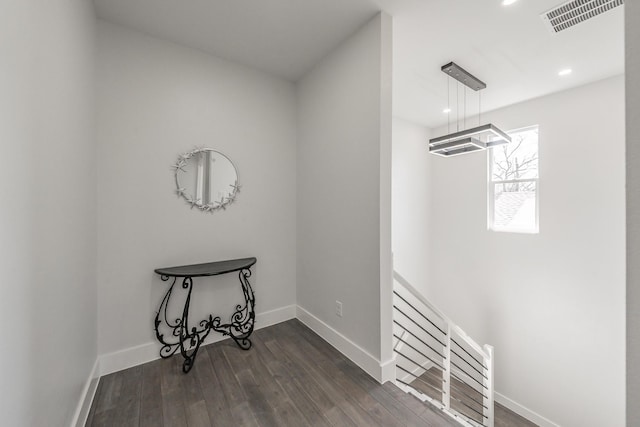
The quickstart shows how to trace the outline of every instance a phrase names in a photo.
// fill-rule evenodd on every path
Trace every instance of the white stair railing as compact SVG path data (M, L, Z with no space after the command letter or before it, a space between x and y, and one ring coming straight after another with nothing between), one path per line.
M488 345L480 346L429 301L398 273L394 271L393 325L394 347L396 363L396 385L406 392L434 405L463 425L474 427L494 427L494 419L493 347Z

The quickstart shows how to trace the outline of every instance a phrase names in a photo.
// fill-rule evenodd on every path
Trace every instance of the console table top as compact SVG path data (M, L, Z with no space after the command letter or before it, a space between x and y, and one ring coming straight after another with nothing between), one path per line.
M172 267L160 268L153 271L161 276L178 277L192 277L211 276L223 274L248 268L255 264L257 260L256 257L228 260L199 264Z

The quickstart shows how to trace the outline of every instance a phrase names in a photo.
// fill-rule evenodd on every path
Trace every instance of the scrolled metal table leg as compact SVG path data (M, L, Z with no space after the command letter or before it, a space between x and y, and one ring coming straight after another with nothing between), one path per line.
M219 324L219 318L213 319L212 328L218 332L231 337L242 350L249 350L252 344L249 337L253 331L255 322L255 296L248 279L251 275L250 269L244 269L239 272L239 279L241 283L246 305L237 305L236 310L231 317L231 322L227 324Z
M160 356L163 358L171 357L176 352L180 345L179 337L183 319L178 318L173 321L168 320L167 308L176 282L176 277L174 277L171 285L166 293L156 314L154 325L154 329L158 340L162 345L160 352ZM169 328L175 340L168 340L160 330L162 324ZM170 277L166 276L161 276L161 281L168 281Z
M199 325L201 328L193 327L189 329L188 321L191 296L193 288L193 279L190 277L186 277L183 281L183 288L188 290L187 296L183 310L180 335L180 351L185 360L183 364L183 372L188 373L192 368L199 349L201 345L211 330L211 323L208 321L201 321ZM188 342L188 347L184 344Z
M200 321L199 328L194 327L189 328L188 320L191 295L193 287L193 279L190 277L184 277L182 284L182 288L187 290L187 296L183 308L182 317L173 321L168 320L167 308L173 292L176 281L175 276L172 284L163 299L155 319L155 327L156 337L163 345L160 351L161 358L168 358L175 354L178 349L185 360L183 364L183 372L187 373L191 369L200 346L212 328L212 319ZM174 340L168 340L160 330L161 325L165 324L172 332ZM166 282L169 278L162 275L161 279Z

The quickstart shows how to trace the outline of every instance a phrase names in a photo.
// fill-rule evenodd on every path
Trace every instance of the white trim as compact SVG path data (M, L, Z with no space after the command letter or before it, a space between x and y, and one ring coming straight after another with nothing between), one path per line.
M264 328L296 318L296 306L297 305L293 304L288 306L283 307L257 314L256 317L256 329L260 329Z
M542 427L560 427L560 425L555 423L530 409L495 391L495 401L510 410L532 422Z
M487 359L488 365L486 369L486 379L482 380L487 389L489 396L489 402L494 403L489 405L488 409L484 410L483 411L489 421L489 427L494 427L495 423L495 386L494 375L495 371L494 366L494 350L493 346L487 345L485 344L484 348L486 352L490 357Z
M99 366L100 376L106 375L159 359L159 344L155 341L99 356ZM257 330L283 322L292 319L296 317L296 307L294 304L284 307L261 313L256 314L255 329ZM227 338L219 334L210 334L202 345L206 345L223 340Z
M399 370L396 372L397 378L405 383L410 384L416 379L421 376L434 366L437 366L429 360L427 360L419 367L415 367L411 372L411 374L404 372L406 371Z
M300 306L297 306L297 318L304 324L366 372L372 377L381 383L388 373L390 361L382 363L376 358L358 345Z
M155 360L159 358L159 345L156 341L147 343L99 356L100 376L104 376L116 372Z
M381 379L380 383L384 383L390 381L394 381L396 377L396 361L394 356L393 358L386 362L380 363Z
M97 389L99 377L99 360L96 359L95 363L82 391L78 404L71 423L71 426L80 427L84 427Z

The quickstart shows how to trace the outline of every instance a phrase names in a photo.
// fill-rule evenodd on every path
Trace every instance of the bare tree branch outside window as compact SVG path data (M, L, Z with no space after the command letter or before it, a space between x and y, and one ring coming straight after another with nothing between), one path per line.
M490 203L489 216L490 229L501 231L532 232L538 232L537 206L538 200L537 194L538 178L538 126L509 133L512 138L511 143L492 148L490 152L490 172L489 195Z
M512 134L512 143L493 148L493 156L492 181L508 181L528 179L535 179L538 175L538 156L537 143L538 129L533 129L525 132ZM506 192L523 191L535 191L535 182L531 181L514 182L502 183L502 191Z

